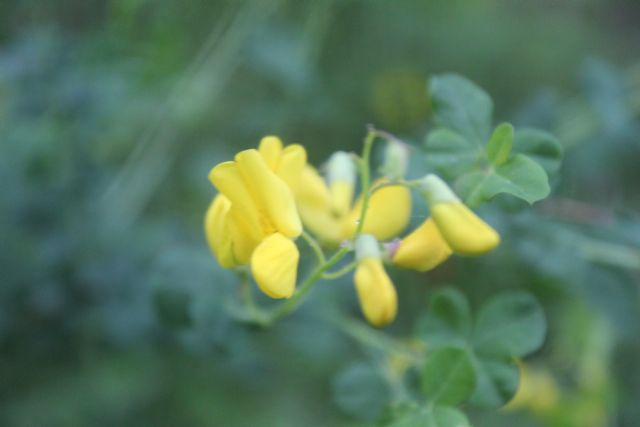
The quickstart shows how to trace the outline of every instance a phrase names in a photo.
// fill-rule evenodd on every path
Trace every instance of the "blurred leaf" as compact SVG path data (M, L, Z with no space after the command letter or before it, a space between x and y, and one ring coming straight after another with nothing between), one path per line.
M556 173L560 167L563 150L559 142L554 136L547 132L535 129L519 129L515 135L515 140L513 148L514 152L521 153L536 161L549 175Z
M597 112L598 116L606 131L613 133L620 132L632 122L634 114L631 105L632 101L630 97L629 85L623 72L610 63L603 60L593 58L586 60L581 70L582 84L592 106Z
M432 427L470 427L470 423L465 415L457 409L449 407L435 407L432 412L432 422L427 426Z
M459 291L453 288L446 288L437 292L432 296L429 308L426 314L420 321L417 326L417 334L431 346L436 346L450 344L464 344L469 336L471 329L471 314L468 301L464 295Z
M429 400L437 404L456 405L468 399L474 391L476 382L474 368L467 351L460 348L446 347L435 350L432 355L428 358L422 373L422 391Z
M511 152L514 138L514 129L512 125L508 123L503 123L496 127L486 147L486 153L489 160L494 166L499 166L506 162Z
M472 358L477 377L476 380L476 388L469 402L469 403L482 408L497 408L502 406L510 400L516 393L519 381L519 371L517 366L511 358L505 357L477 357Z
M522 199L531 204L548 196L550 189L547 176L544 169L533 160L521 154L517 154L505 163L493 169L481 172L472 172L461 177L456 184L457 191L464 199L466 203L472 206L476 206L488 200L501 193L507 193Z
M333 398L337 405L346 413L358 419L366 421L373 421L379 417L388 399L388 393L385 384L376 371L367 364L361 363L353 365L339 373L332 383Z
M472 340L475 350L481 354L516 356L522 357L538 349L543 343L546 331L546 322L542 308L534 297L524 292L510 292L495 297L482 307L478 315Z
M426 158L427 163L437 170L442 175L450 177L456 177L472 169L479 160L481 153L477 145L473 143L468 139L457 133L448 129L437 129L428 134L425 142Z
M445 74L431 77L429 91L433 106L434 116L434 122L439 126L455 130L475 144L484 144L487 140L491 130L493 105L489 96L479 87L465 78L455 74Z
M423 407L408 404L402 406L397 409L380 425L384 427L470 427L469 421L464 414L457 409L445 406Z

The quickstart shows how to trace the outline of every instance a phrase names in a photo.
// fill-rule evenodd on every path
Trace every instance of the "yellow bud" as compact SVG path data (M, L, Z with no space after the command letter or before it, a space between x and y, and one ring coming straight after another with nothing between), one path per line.
M340 180L331 182L330 186L330 190L332 211L338 216L342 216L349 212L353 200L354 190L354 183Z
M341 224L337 217L333 215L331 208L331 196L328 188L324 180L312 166L307 165L302 172L296 196L299 212L305 227L323 241L323 243L334 244L339 243L342 238Z
M520 373L520 380L517 392L510 402L503 409L508 411L528 409L537 414L543 415L553 410L557 405L559 398L559 394L556 382L549 372L545 370L533 369L521 362L519 363Z
M294 291L297 278L297 270L299 258L299 252L293 241L279 233L275 233L262 241L255 250L251 258L251 271L258 286L264 293L272 298L290 298Z
M231 268L237 265L233 253L233 246L230 233L228 227L228 216L231 206L231 202L224 196L219 194L215 197L207 211L205 218L205 234L210 247L220 265L224 268Z
M431 270L442 263L447 260L452 253L451 249L442 237L433 219L429 218L421 225L401 241L392 259L393 263L398 267L412 269L424 272Z
M441 235L455 253L472 256L487 253L496 247L500 242L500 238L497 232L462 203L445 182L435 175L429 175L421 180L419 189L429 204L432 217Z
M267 164L271 170L276 170L283 150L283 146L282 142L278 137L274 136L266 136L261 139L258 150Z
M408 188L401 185L390 185L382 188L374 192L369 201L369 205L363 227L363 233L372 234L379 240L388 240L393 238L400 234L407 226L410 220L411 212L411 194ZM351 237L357 228L357 222L362 211L363 201L361 196L354 208L345 221L345 238ZM385 182L385 180L380 180L373 184L378 185Z
M334 153L330 158L327 164L327 180L329 184L329 188L331 197L331 204L333 212L340 216L345 215L349 210L352 203L356 178L356 169L352 159L348 153L339 151Z
M379 258L368 257L360 260L356 270L354 279L362 311L368 322L374 326L379 327L385 326L394 320L397 312L397 296L396 291Z
M463 204L459 202L452 202L450 203L440 203L431 207L431 214L442 236L455 253L464 255L475 256L484 254L494 249L500 242L500 238L497 232L477 216L467 207Z
M381 171L383 174L391 179L397 179L404 178L407 172L408 166L409 166L410 148L407 144L397 140L389 140L386 146L383 166L381 167Z

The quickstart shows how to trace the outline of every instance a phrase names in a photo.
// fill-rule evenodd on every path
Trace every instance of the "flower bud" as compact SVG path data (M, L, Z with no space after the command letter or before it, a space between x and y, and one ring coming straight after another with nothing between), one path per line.
M433 269L448 259L453 252L441 235L435 223L432 218L428 218L425 222L398 243L391 256L394 265L402 268L413 269L418 271L425 272Z
M500 238L497 232L474 213L465 205L460 200L445 182L435 175L431 174L422 179L418 187L419 191L425 198L430 207L431 215L441 235L454 252L463 255L475 256L489 252L499 244Z
M353 199L356 179L356 168L350 155L346 152L338 151L331 156L328 162L327 169L327 175L331 199L331 203L334 213L340 216L344 215L350 210Z
M369 323L377 327L381 327L393 321L397 312L397 292L383 266L378 241L372 235L360 235L356 242L356 255L358 262L354 278L362 312Z
M394 140L388 140L385 150L384 161L380 171L391 180L397 180L405 177L408 169L410 152L410 147L406 144L400 141Z

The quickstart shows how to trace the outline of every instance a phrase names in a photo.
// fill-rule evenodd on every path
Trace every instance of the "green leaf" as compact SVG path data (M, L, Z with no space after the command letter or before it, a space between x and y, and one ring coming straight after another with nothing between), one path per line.
M379 417L388 399L388 392L385 384L376 371L368 364L360 363L351 366L340 373L333 381L332 386L333 398L337 405L346 413L357 419L371 422Z
M453 288L445 288L433 294L427 313L420 321L417 326L417 335L426 341L430 347L451 344L465 344L471 332L471 314L468 301L462 293Z
M548 196L550 189L547 176L544 169L534 161L522 154L517 154L505 163L495 168L485 172L475 172L467 174L460 178L456 184L456 190L464 199L469 206L477 206L489 200L500 193L507 193L522 199L531 204Z
M428 427L471 427L467 417L460 411L454 408L442 406L444 407L435 407L432 412L432 423Z
M445 406L425 407L420 407L413 404L404 404L389 413L385 419L380 425L384 427L470 427L469 421L465 415L457 409Z
M482 153L478 146L463 136L453 131L446 129L436 129L428 134L425 142L426 158L427 163L444 176L454 178L472 169L477 162Z
M552 135L546 132L535 129L520 129L516 132L513 151L524 154L535 161L542 166L546 173L550 175L555 173L559 170L563 153L563 148L557 139Z
M533 296L525 292L510 292L498 296L489 301L480 311L478 315L472 340L475 351L480 354L502 355L511 357L515 356L522 357L538 349L543 343L546 331L546 322L542 308Z
M483 145L487 140L492 128L492 117L493 105L490 97L479 87L470 81L456 74L443 74L431 78L429 86L430 96L434 113L434 121L438 126L454 130L477 145Z
M508 123L503 123L496 127L486 147L486 153L489 160L495 167L501 165L507 161L511 152L514 139L514 129L512 125Z
M476 356L472 359L477 377L475 390L469 402L472 405L483 408L499 408L511 400L515 394L517 390L519 382L519 370L513 359L504 357L488 357Z
M464 349L451 347L445 347L437 350L428 358L422 373L422 391L431 401L437 404L441 404L456 405L468 399L474 391L476 381L474 368L469 355Z

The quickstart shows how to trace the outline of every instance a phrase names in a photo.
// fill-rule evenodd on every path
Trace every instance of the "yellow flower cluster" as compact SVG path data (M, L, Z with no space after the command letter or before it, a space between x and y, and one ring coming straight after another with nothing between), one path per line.
M299 252L294 240L303 233L303 226L326 245L335 247L342 242L351 241L355 244L357 264L354 279L363 314L372 325L383 326L394 320L397 310L397 296L395 288L384 268L383 259L388 258L397 267L428 271L445 261L451 254L478 255L488 252L499 244L499 235L464 205L440 178L430 174L415 184L429 205L432 216L402 240L389 243L387 257L383 256L379 242L392 240L402 233L409 223L411 212L411 193L405 184L389 182L387 177L376 180L369 198L363 222L359 224L365 204L365 195L355 196L357 173L352 156L343 152L336 153L328 160L325 177L308 163L305 149L299 145L284 146L278 138L269 136L262 139L258 149L245 150L236 155L234 161L224 162L214 167L208 177L219 192L208 209L205 220L206 237L221 267L230 268L248 265L259 288L271 298L290 298L296 287Z

